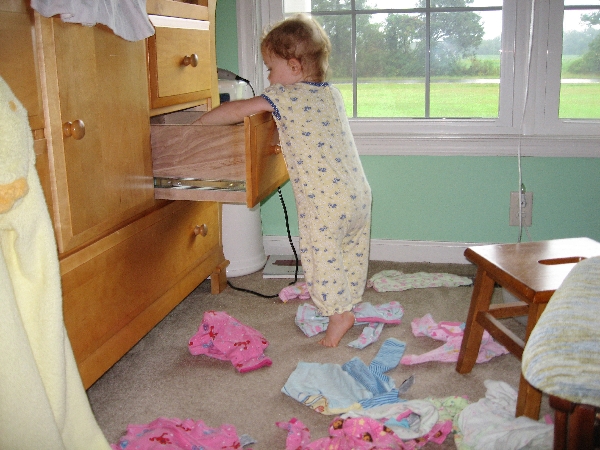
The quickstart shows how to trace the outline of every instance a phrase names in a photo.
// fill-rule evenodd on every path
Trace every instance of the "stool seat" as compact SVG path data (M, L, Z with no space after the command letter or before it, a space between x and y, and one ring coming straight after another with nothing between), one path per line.
M499 244L470 247L465 250L465 257L477 266L477 272L463 338L456 369L460 373L468 373L473 369L479 350L484 330L488 331L493 338L506 347L509 352L521 359L527 339L549 300L578 261L600 255L600 243L584 237L512 244ZM531 386L522 375L518 392L516 416L525 415L533 419L538 420L541 401L541 391ZM521 339L500 322L500 319L527 315L525 340ZM490 305L496 283L517 297L517 302Z

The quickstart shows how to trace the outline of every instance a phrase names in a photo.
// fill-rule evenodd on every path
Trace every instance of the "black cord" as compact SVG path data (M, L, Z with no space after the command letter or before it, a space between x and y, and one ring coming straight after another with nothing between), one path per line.
M290 282L289 285L295 284L298 280L299 262L295 247L294 247L291 235L287 211L280 187L278 187L278 191L284 214L288 239L294 255L296 264L295 269L295 274L294 281ZM272 295L268 295L247 289L242 288L232 285L228 279L226 284L233 289L239 291L252 294L264 298L275 298L279 297L279 294Z
M242 81L246 83L251 89L253 94L253 97L256 96L254 89L249 80L246 79L238 75L237 74L235 78L237 82L238 81Z

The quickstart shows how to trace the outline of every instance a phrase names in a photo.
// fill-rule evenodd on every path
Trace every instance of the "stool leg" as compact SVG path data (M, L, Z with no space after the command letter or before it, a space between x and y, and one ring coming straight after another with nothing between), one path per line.
M561 398L550 395L549 400L550 405L555 411L554 438L554 450L567 450L568 422L569 415L572 411L574 405L570 402Z
M542 396L542 392L534 387L526 380L521 373L516 408L516 417L522 416L524 415L534 420L538 421Z
M594 450L594 434L595 408L589 405L577 404L574 409L573 412L569 418L568 427L568 450Z
M469 373L473 368L477 358L481 344L484 329L477 321L477 314L481 311L488 311L490 305L495 283L482 268L478 268L472 295L471 302L466 323L460 351L456 367L456 371L462 374Z
M516 410L516 417L524 415L534 420L538 420L542 396L542 392L530 384L521 373ZM545 308L547 304L531 303L529 306L528 320L527 322L525 342L526 343L541 314Z

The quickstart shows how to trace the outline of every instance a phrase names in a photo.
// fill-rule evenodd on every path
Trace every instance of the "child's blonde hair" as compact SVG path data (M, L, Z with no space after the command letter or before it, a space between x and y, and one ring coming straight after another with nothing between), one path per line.
M302 69L307 81L320 82L325 81L329 70L329 55L331 51L331 43L325 32L318 22L307 15L297 14L274 25L263 38L261 44L261 52L270 53L285 60L296 59L300 62Z

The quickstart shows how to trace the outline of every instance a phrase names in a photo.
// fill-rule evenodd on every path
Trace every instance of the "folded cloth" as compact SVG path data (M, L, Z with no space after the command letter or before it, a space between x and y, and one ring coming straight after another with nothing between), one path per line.
M175 418L168 418L160 417L147 424L129 424L126 435L119 439L118 443L110 445L113 450L135 450L170 449L193 450L197 449L212 450L241 449L241 444L234 425L225 424L217 428L208 427L202 420L195 421L190 419L182 420Z
M443 286L448 287L453 287L472 284L472 280L469 278L447 273L428 273L422 272L407 274L394 270L384 270L371 277L367 282L367 287L371 287L377 292L400 291L417 288L422 288L439 287Z
M272 364L271 359L264 355L264 350L269 346L268 342L261 333L254 329L241 323L223 311L206 311L204 315L199 330L189 341L188 348L192 355L198 355L202 354L222 360L230 360L236 369L241 373L258 369Z

